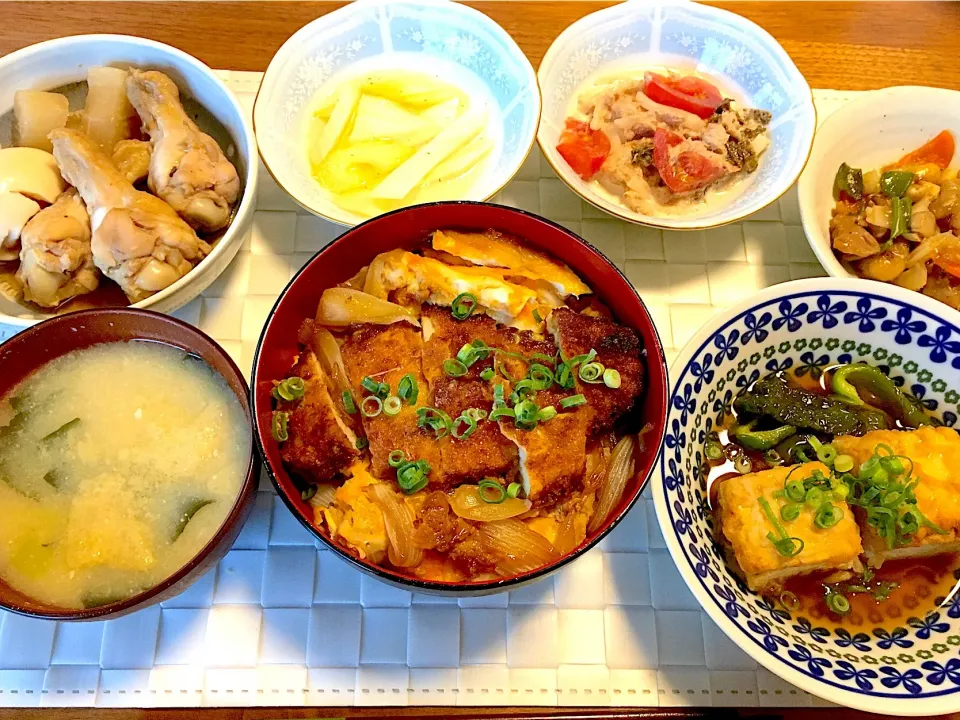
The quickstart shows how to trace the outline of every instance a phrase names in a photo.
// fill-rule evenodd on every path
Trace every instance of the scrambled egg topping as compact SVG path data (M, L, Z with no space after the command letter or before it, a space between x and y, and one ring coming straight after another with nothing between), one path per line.
M321 514L329 529L332 539L342 538L345 543L356 549L361 557L376 563L382 562L386 556L388 541L382 510L368 495L367 488L381 482L369 473L369 465L365 462L357 462L349 470L351 477L336 491L332 505L326 508L317 508L315 512ZM319 522L320 517L314 519Z

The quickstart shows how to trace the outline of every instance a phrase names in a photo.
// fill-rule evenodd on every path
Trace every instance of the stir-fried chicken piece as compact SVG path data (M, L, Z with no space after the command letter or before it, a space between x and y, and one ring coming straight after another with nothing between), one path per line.
M90 220L87 210L76 191L72 189L61 194L54 203L33 216L21 232L21 261L17 276L23 288L24 299L45 307L55 307L73 297L91 292L98 287L100 277L92 255Z
M505 347L515 333L512 329L497 325L491 318L477 314L461 322L454 319L449 308L425 304L421 314L424 341L423 352L423 371L433 393L435 406L445 412L452 418L457 418L468 408L479 408L488 412L493 402L493 385L480 378L480 373L493 366L493 354L474 363L468 370L468 374L460 378L448 377L443 370L443 362L454 357L464 345L479 339L491 347ZM507 477L512 479L517 467L517 451L515 446L502 435L497 424L492 422L480 422L470 436L459 440L450 435L440 440L445 479L450 486L489 477Z
M91 245L96 266L123 289L131 301L138 302L167 287L185 275L210 252L210 246L198 238L192 228L184 222L168 204L150 194L136 190L118 170L111 160L85 135L75 130L59 129L49 134L54 146L53 152L63 177L77 188L90 213L93 236Z
M595 361L610 369L615 369L620 375L621 383L618 388L611 388L602 383L586 383L577 378L577 392L581 393L588 399L584 410L589 416L589 435L595 437L611 429L617 420L632 409L643 388L644 368L641 358L641 342L634 331L605 318L588 316L565 307L554 311L548 319L547 324L564 356L570 358L597 350Z
M115 145L112 154L112 159L117 168L127 179L132 184L136 184L146 179L148 175L151 160L152 148L149 142L141 140L122 140Z
M349 467L360 454L356 448L357 438L354 432L340 417L328 388L326 375L316 355L308 350L302 353L292 371L292 375L304 379L304 396L290 407L288 429L289 438L281 447L281 454L285 463L308 478L319 481L331 479Z
M162 72L131 70L127 85L128 98L140 116L153 146L148 183L151 191L171 205L192 227L205 232L213 232L226 226L240 193L240 181L236 168L225 156L215 140L201 131L183 109L176 84Z
M369 325L363 326L347 339L341 348L342 356L358 408L363 406L363 400L372 394L362 386L363 380L368 377L377 382L390 384L390 393L396 395L401 378L410 373L415 380L419 390L415 406L403 401L399 412L392 416L382 412L373 417L363 417L363 425L372 459L372 473L379 478L395 477L395 472L388 462L390 452L401 450L409 461L425 460L430 466L429 479L430 487L442 486L444 476L440 448L432 432L418 427L417 408L432 406L432 401L426 381L421 371L422 340L419 329L402 322L386 326Z

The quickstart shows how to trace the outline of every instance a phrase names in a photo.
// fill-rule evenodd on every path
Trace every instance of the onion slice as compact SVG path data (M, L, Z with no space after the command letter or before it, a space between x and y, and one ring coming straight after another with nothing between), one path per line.
M478 487L474 485L463 485L458 487L449 500L451 508L456 515L467 520L483 522L489 522L513 518L530 510L532 505L531 501L517 498L506 498L502 503L486 503L480 496Z
M389 550L389 556L391 563L398 567L406 568L418 566L423 560L423 550L414 543L415 532L413 512L401 498L384 484L378 483L369 487L377 503L383 512L386 531L390 545Z
M361 291L349 288L334 287L324 290L317 310L316 321L323 325L331 327L346 327L353 324L368 323L385 325L405 321L419 327L419 322L411 311L400 305L376 297Z
M345 391L350 392L352 391L338 342L331 332L325 328L315 324L313 329L312 340L312 347L326 373L333 381L337 390L341 393Z
M310 498L309 503L313 508L326 508L333 504L335 494L339 486L327 483L317 484L316 493Z
M633 463L632 459L635 443L634 435L628 435L623 437L614 449L600 493L598 504L594 515L588 527L588 531L592 532L601 526L621 499L627 483L632 476Z
M500 556L496 569L500 575L507 576L528 572L549 564L559 559L560 555L547 539L532 530L520 520L512 519L484 523L478 526L478 530L482 537L486 546Z

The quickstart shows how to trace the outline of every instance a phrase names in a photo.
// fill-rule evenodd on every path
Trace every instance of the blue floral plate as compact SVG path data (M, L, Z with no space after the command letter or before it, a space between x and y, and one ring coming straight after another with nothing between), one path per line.
M716 315L686 346L671 370L674 378L664 451L660 460L661 482L653 485L657 514L668 547L684 579L706 611L736 644L777 675L809 692L836 703L881 714L930 715L960 711L960 596L919 608L895 627L864 627L849 631L776 607L747 589L727 568L713 537L713 523L707 508L700 469L705 436L722 421L724 409L741 389L767 373L788 369L817 375L829 364L863 361L879 368L949 426L957 425L960 397L960 313L922 295L888 284L825 278L780 284Z

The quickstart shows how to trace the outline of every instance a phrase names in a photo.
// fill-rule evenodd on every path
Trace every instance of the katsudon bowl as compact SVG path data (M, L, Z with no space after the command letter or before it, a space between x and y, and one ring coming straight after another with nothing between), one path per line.
M450 202L410 207L369 221L340 236L304 266L285 289L267 319L254 360L252 392L256 439L270 476L287 507L308 530L353 566L390 584L429 593L471 596L500 592L541 578L589 550L624 517L646 484L663 440L666 397L666 368L660 340L641 298L622 274L601 253L568 230L532 214L500 206L470 202ZM551 550L550 561L524 571L464 579L424 579L395 565L377 564L330 538L326 525L321 531L314 522L314 510L302 480L289 472L274 434L275 407L286 410L275 403L277 383L287 378L302 349L297 337L305 320L313 320L324 292L350 280L381 253L417 249L438 229L469 231L492 229L520 239L521 243L567 265L615 315L614 320L643 346L635 355L645 367L644 392L623 420L635 429L645 428L633 454L634 472L625 474L625 489L597 527L591 527L582 541L560 553ZM401 366L407 353L396 343L386 351ZM433 402L433 391L420 386L419 395ZM384 480L375 491L388 485L396 491L396 481ZM355 406L368 414L360 392ZM430 312L445 314L449 324L451 311L433 308ZM478 312L477 324L494 324ZM565 449L556 443L557 462ZM290 438L294 438L294 419L290 418ZM510 503L530 502L511 496ZM348 366L354 362L343 349ZM420 405L415 397L403 402ZM560 414L549 422L565 421ZM423 432L424 443L434 437ZM396 392L403 397L400 379ZM344 404L343 418L351 407ZM420 435L415 425L409 433ZM369 353L384 354L374 347ZM489 432L497 432L495 422ZM339 399L342 393L329 393Z
M658 519L669 550L692 594L731 640L768 670L804 690L832 702L870 712L899 715L935 715L960 710L960 597L955 593L959 574L956 556L937 556L914 567L885 562L870 583L893 573L887 602L881 594L861 593L856 575L841 588L850 602L845 614L834 615L823 585L794 585L795 593L758 595L729 568L729 543L721 534L713 512L729 496L717 487L764 468L749 454L751 467L738 467L727 451L730 402L760 378L786 372L813 389L820 383L835 389L835 366L867 364L887 377L914 406L944 426L936 430L954 444L958 412L956 372L960 364L960 315L929 298L901 288L827 278L782 283L716 315L694 336L675 362L665 446L653 492ZM839 549L845 540L802 527L785 517L784 524L811 548L824 541ZM955 496L950 479L960 476L960 454L946 451L942 457L946 499ZM769 489L755 485L738 506L763 522L761 499ZM859 512L845 506L852 517L859 517L866 549L869 536ZM769 546L764 525L755 537L755 546ZM732 460L718 475L713 469L725 460ZM823 582L842 580L844 575L826 575ZM855 484L848 486L851 498L859 498ZM918 464L925 478L936 472ZM724 535L732 530L723 517ZM800 587L815 591L805 596Z

